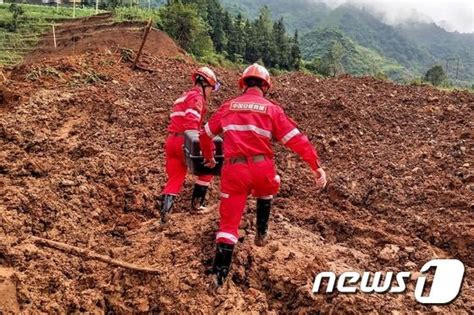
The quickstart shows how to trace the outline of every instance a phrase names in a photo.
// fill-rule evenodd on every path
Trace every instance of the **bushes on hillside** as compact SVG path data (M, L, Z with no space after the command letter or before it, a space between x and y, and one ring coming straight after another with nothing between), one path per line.
M442 66L440 65L435 65L427 71L424 77L424 81L429 82L434 85L437 86L442 85L440 84L444 83L447 78L446 74Z
M170 1L160 10L161 28L177 41L178 44L186 50L196 55L201 56L207 55L213 52L213 44L209 34L210 28L200 16L195 6L183 4L180 0Z
M11 22L7 25L7 29L12 32L16 32L17 31L20 17L25 13L21 6L20 6L15 3L11 3L11 5L9 7L9 13L10 11L12 15L12 19Z

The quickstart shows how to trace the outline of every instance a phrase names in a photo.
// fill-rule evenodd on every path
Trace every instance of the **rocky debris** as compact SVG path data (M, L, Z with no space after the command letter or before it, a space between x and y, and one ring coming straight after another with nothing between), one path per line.
M398 253L400 249L399 246L391 244L387 245L386 245L379 254L378 257L383 260L388 261L397 261L398 259Z

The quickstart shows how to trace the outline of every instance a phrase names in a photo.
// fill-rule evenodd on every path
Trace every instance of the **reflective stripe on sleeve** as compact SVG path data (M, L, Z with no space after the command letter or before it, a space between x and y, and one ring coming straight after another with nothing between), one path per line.
M207 135L211 138L215 138L217 136L215 135L211 132L211 131L208 123L206 123L204 127L204 129Z
M196 117L200 119L201 117L200 113L198 111L191 109L187 109L185 112L185 114L191 113L192 114Z
M178 112L174 112L170 114L171 119L173 117L181 116L179 117L183 117L187 114L185 112L181 111L176 111Z
M287 133L281 140L282 143L285 144L289 141L294 137L299 134L300 134L300 131L296 128L294 128L294 129Z

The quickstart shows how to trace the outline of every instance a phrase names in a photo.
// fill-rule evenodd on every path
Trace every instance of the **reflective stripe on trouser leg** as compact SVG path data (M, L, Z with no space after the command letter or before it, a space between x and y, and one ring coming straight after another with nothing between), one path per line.
M205 207L205 200L209 185L212 180L213 176L211 175L205 175L203 176L199 176L195 183L192 196L191 205L192 209L198 209L201 207Z
M214 176L210 175L201 175L203 176L199 176L197 180L196 179L195 184L203 186L209 186Z
M247 196L245 193L240 195L229 195L228 198L221 198L220 209L220 227L219 231L216 235L216 239L217 243L221 243L234 244L238 242L238 230L242 214L245 207Z

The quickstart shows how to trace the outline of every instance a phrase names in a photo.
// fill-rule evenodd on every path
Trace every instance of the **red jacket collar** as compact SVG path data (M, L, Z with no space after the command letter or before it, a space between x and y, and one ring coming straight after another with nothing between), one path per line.
M263 95L256 89L248 89L243 93L246 95L260 96L263 97Z

